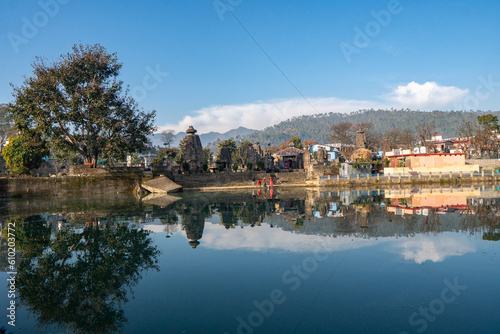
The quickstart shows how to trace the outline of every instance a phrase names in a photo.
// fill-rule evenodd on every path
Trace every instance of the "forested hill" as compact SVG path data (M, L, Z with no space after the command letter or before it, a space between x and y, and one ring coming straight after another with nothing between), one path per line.
M465 121L477 121L478 116L490 113L500 117L500 111L492 112L490 111L486 112L480 111L474 112L452 111L439 111L425 112L408 110L375 110L370 110L358 111L348 114L333 113L296 117L260 131L257 131L245 137L251 142L259 141L263 146L269 143L274 146L281 144L293 136L297 136L303 140L315 139L318 143L325 143L329 142L330 126L337 123L348 122L355 124L364 122L372 123L374 132L382 134L394 128L407 129L415 129L419 123L425 123L434 124L438 134L442 134L444 138L457 136L459 126Z

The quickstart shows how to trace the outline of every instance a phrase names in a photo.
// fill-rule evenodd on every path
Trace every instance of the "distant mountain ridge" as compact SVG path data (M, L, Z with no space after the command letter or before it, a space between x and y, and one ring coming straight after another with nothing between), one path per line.
M238 128L230 130L224 133L215 132L211 132L202 134L198 134L200 138L203 147L208 146L209 143L215 142L218 140L222 141L231 138L241 138L247 136L258 130L244 128L246 127L238 127ZM157 133L149 137L154 146L158 146L162 147L165 145L161 139L161 134ZM171 145L172 147L176 147L180 144L178 143L188 134L184 132L178 132L175 136Z
M374 132L382 134L394 128L407 129L415 130L418 124L423 123L428 123L436 125L437 134L441 134L446 138L458 136L458 130L461 124L466 121L477 121L477 117L486 114L492 114L500 117L500 111L472 111L468 112L460 111L437 111L428 112L407 110L377 110L372 109L368 110L362 110L353 112L349 114L337 113L310 115L295 117L264 129L265 130L256 131L242 138L254 142L258 142L262 145L268 145L277 146L285 142L293 136L297 136L303 140L313 139L320 143L328 143L331 125L343 122L349 122L354 124L363 122L372 123Z
M263 146L271 145L278 146L282 144L292 137L297 136L303 140L313 139L320 143L328 143L331 125L343 122L358 123L366 122L372 124L374 132L382 134L394 128L415 130L419 123L430 123L435 125L438 134L442 134L444 138L454 137L458 136L458 130L461 124L466 121L477 121L477 117L486 114L492 114L500 117L500 111L437 111L428 112L409 110L397 110L372 109L356 111L348 114L342 113L334 113L299 116L268 127L262 130L255 130L242 127L230 130L224 133L214 132L199 134L203 147L209 147L216 152L218 142L231 138L237 141L247 140L251 142L258 142ZM175 135L172 147L178 146L179 141L185 137L187 133L181 132ZM153 144L164 147L159 133L151 137Z

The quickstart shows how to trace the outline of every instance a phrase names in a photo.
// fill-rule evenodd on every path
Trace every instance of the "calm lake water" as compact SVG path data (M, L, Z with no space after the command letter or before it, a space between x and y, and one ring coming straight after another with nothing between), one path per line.
M0 323L14 333L407 333L500 333L500 186L477 186L460 188L414 188L386 190L268 190L264 192L185 193L178 196L146 197L141 200L128 196L18 199L0 202L0 219L5 237L9 225L15 228L16 247L15 270L15 297L9 298L8 242L2 238L0 261L2 287L0 301L4 311ZM7 308L12 299L16 302L15 327L7 326Z

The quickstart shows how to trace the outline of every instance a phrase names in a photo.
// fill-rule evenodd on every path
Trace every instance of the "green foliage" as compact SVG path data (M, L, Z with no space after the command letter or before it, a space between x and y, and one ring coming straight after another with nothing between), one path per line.
M165 155L159 154L159 156L152 160L151 165L154 166L163 166Z
M206 172L208 169L208 164L207 163L203 163L202 168L202 170Z
M499 241L500 239L500 233L487 232L489 233L485 233L482 238L483 240L494 241Z
M73 165L81 165L83 164L83 160L81 155L76 152L72 151L66 151L54 150L53 155L53 157L59 161L59 162L63 162L66 161Z
M109 54L101 45L74 45L72 52L61 56L60 59L49 65L41 58L37 58L33 64L33 76L26 79L21 87L14 87L14 100L9 106L16 128L22 133L33 129L49 141L51 148L61 151L71 151L80 153L86 163L95 162L101 157L123 157L125 153L143 150L148 140L147 136L155 130L154 122L155 111L146 113L138 109L137 104L123 89L123 82L117 78L122 65L114 54Z
M41 254L50 241L51 231L50 227L46 227L46 221L41 216L38 215L25 218L23 217L12 217L6 220L6 227L1 233L6 241L8 237L8 229L9 223L13 223L15 226L15 236L16 234L15 242L17 250L21 250L26 256L35 256Z
M217 167L219 172L225 171L224 170L224 164L220 163L219 163Z
M384 159L384 167L389 167L390 161L387 157L385 158Z
M303 144L301 139L299 137L295 136L293 137L291 137L290 140L294 145L295 148L301 149L303 148Z
M251 146L251 143L247 140L243 140L243 142L242 140L238 146L238 148L246 148Z
M231 150L236 149L237 146L235 140L233 138L229 138L229 139L221 141L218 145L219 148L226 147L230 148Z
M190 170L190 164L187 162L183 162L182 165L183 170L187 172Z
M371 163L369 162L354 162L353 164L352 162L352 167L356 169L360 168L364 168L371 167Z
M264 170L265 164L263 160L259 160L257 163L257 168L260 172L260 170Z
M175 155L175 151L172 149L160 149L158 152L158 157L154 159L153 158L152 165L155 166L163 166L165 162L165 160L170 160L174 159Z
M500 128L498 124L498 117L495 115L489 114L481 116L478 116L478 121L484 128L489 130L498 131Z
M231 154L231 159L236 162L239 161L240 157L239 152L237 149L236 141L232 138L229 138L229 139L221 141L218 145L218 149L217 160L220 160L221 148L228 147Z
M28 174L32 171L40 167L44 157L48 155L49 151L45 142L38 138L30 138L25 136L9 137L9 144L3 149L1 154L5 160L5 163L8 167L11 173L16 174L14 175Z
M232 167L233 171L237 172L236 171L238 170L239 164L236 162L235 161Z
M304 224L305 219L303 218L298 218L296 223L295 223L293 227L296 229L300 229Z
M246 170L250 171L251 170L253 169L252 163L249 161L245 161L244 164L246 168Z
M208 168L208 164L210 161L212 157L212 153L210 149L206 147L204 148L203 149L203 164L207 164L207 168Z
M182 140L180 140L179 145L179 151L175 158L175 161L177 165L182 165L182 164L184 161L184 156L183 149L184 141Z
M139 154L136 152L134 152L131 156L131 160L132 164L136 165L141 164L141 159L140 161Z

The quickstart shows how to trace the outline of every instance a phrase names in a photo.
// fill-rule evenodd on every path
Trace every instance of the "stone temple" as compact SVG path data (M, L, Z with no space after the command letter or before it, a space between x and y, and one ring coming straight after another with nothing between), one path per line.
M198 131L193 128L193 126L189 126L189 128L185 131L188 135L184 137L183 143L184 141L183 148L183 154L184 160L190 164L190 171L197 172L202 170L203 160L203 150L201 142L199 136L195 134Z

